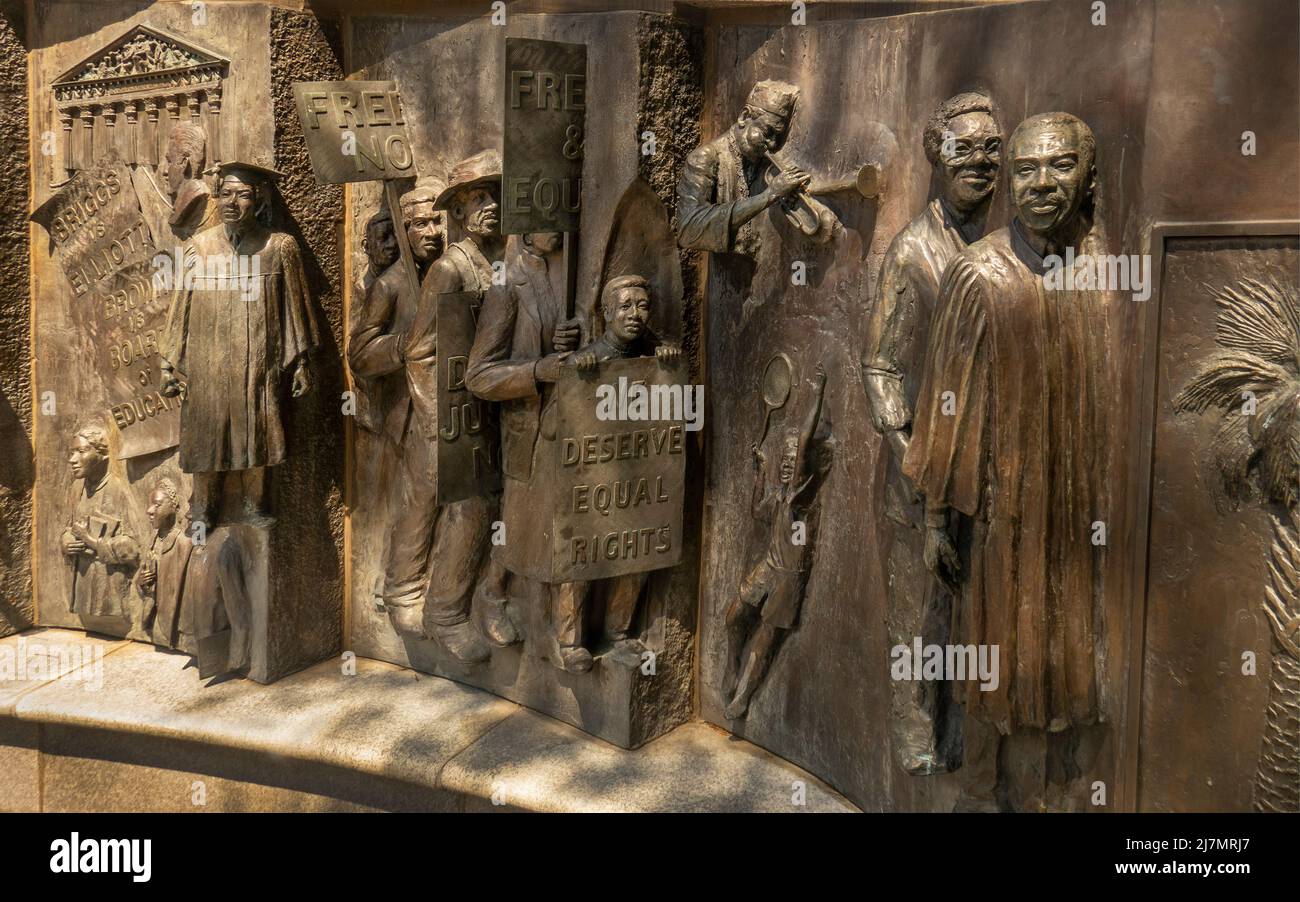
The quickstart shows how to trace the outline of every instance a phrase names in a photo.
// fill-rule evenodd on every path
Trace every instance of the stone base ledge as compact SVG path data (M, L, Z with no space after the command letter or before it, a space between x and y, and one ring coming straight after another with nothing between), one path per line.
M635 751L623 750L496 696L436 677L366 659L325 662L266 686L235 679L202 682L189 658L143 645L58 629L39 629L0 641L0 811L360 811L365 810L611 812L857 812L856 807L814 777L768 752L702 722L688 723Z

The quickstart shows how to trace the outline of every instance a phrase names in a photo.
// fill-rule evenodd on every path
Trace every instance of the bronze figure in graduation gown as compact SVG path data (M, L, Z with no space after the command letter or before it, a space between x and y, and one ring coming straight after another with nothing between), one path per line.
M1011 225L971 245L947 269L929 342L925 377L917 398L915 420L903 468L926 498L925 562L945 579L960 584L955 642L998 647L1001 671L992 689L973 679L962 689L967 712L994 725L1003 738L998 752L1000 796L1016 808L1048 805L1044 774L1063 772L1046 759L1074 747L1073 731L1098 721L1098 623L1101 547L1091 541L1093 523L1101 519L1103 442L1097 404L1106 349L1103 299L1100 292L1050 289L1044 277L1050 255L1105 253L1093 229L1096 142L1088 125L1070 114L1050 113L1027 118L1013 133L1007 150L1016 216ZM963 562L953 541L953 527L969 541L969 560ZM1027 754L1038 758L1026 764L1012 760Z
M224 163L218 169L218 203L222 223L202 232L185 244L184 281L175 291L161 348L163 394L173 396L180 392L176 369L186 374L188 382L181 411L180 469L194 475L190 519L212 526L219 514L224 475L237 472L243 477L245 514L256 521L266 515L264 470L285 460L285 435L280 405L286 374L291 374L291 396L302 397L311 387L308 356L321 342L297 242L291 235L267 228L272 170L246 163Z
M884 258L869 318L862 370L873 426L886 440L877 484L884 516L874 529L887 580L889 648L912 647L914 637L921 637L924 645L947 644L952 600L945 587L923 563L925 527L922 504L901 469L911 433L911 423L942 277L949 263L983 233L1001 157L1001 136L990 98L980 93L963 93L946 100L932 113L923 133L923 148L936 177L940 193L894 238ZM941 735L939 719L955 723L946 707L946 688L940 682L891 680L891 738L897 762L909 774L941 773L953 766L957 735Z

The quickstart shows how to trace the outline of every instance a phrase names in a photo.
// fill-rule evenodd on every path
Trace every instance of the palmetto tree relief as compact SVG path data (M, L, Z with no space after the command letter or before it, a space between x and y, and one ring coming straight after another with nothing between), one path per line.
M1269 705L1256 774L1254 808L1264 811L1300 811L1300 511L1297 504L1300 499L1300 300L1295 286L1244 278L1232 285L1209 289L1217 301L1216 343L1219 349L1175 398L1176 410L1202 413L1212 408L1219 410L1220 424L1210 449L1225 492L1234 501L1265 505L1273 519L1274 537L1269 560L1270 582L1261 603L1274 637Z

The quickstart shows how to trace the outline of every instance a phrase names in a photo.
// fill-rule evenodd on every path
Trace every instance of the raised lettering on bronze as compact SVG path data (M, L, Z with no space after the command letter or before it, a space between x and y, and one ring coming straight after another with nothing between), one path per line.
M294 94L315 177L322 184L401 178L416 175L415 163L395 83L379 81L300 82L294 85Z
M156 248L153 236L143 214L128 170L119 163L79 172L62 190L34 213L32 218L46 227L54 243L58 260L73 289L75 321L91 336L97 352L90 362L98 369L106 390L102 409L122 433L119 455L127 458L172 447L178 439L179 420L174 408L154 406L152 414L144 407L140 389L156 384L158 372L158 338L165 324L167 293L154 290Z
M680 531L684 469L681 423L606 422L598 419L599 390L617 383L620 376L650 385L679 384L686 377L680 361L667 362L650 357L604 361L596 372L571 368L557 384L558 444L555 477L562 490L556 500L554 569L557 581L597 579L671 566L680 559ZM663 534L663 540L655 543L629 539L643 529Z
M586 91L586 46L529 39L507 38L504 127L502 231L507 234L547 231L570 232L578 229L581 209L582 149L585 133Z

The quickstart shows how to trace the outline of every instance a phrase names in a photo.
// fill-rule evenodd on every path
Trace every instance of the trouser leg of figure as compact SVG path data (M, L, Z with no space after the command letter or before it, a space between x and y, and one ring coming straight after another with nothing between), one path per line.
M980 718L968 715L962 721L961 733L963 749L961 767L955 772L962 794L954 806L954 811L965 812L990 812L1000 810L997 795L1001 736L995 726Z
M389 532L389 544L385 561L384 601L395 630L404 635L422 636L421 606L428 583L430 552L435 524L439 511L436 502L436 478L431 446L418 435L411 434L403 446L397 474L400 485L394 496L395 504Z
M1105 724L1075 725L1068 729L1047 734L1048 757L1046 806L1051 810L1075 812L1093 810L1109 803L1104 794L1106 781L1101 779L1097 769L1097 762L1108 745L1109 732Z
M1005 807L1017 812L1034 812L1047 810L1049 754L1048 734L1042 729L1024 729L1003 737L1000 746L998 773L999 794Z
M215 524L215 520L221 502L222 488L225 473L221 471L205 471L192 473L192 489L189 516L191 523L203 523L206 530L210 532Z
M613 577L606 585L605 619L604 630L607 638L616 642L625 640L629 638L640 598L649 574L644 572Z
M241 486L244 510L249 519L260 520L269 516L269 490L271 479L270 470L265 467L255 467L240 472Z
M764 678L773 657L781 631L765 622L758 625L742 654L743 661L734 697L724 710L728 719L737 719L745 715L750 700Z
M433 528L433 540L429 554L432 561L424 603L423 623L426 634L436 639L464 664L487 660L491 651L474 627L470 615L473 589L487 550L487 541L491 523L491 500L482 496L442 506L438 511Z
M727 647L726 666L723 682L723 695L730 698L735 688L742 664L742 653L749 639L752 626L758 615L757 603L761 601L768 591L765 566L760 562L742 581L737 594L729 602L724 612L724 629Z
M251 666L252 606L248 591L246 565L248 555L235 534L229 534L218 550L218 571L221 596L226 621L230 624L231 632L228 667L231 671Z
M483 632L488 641L499 647L505 647L522 641L522 635L509 616L507 585L509 573L505 566L490 555L475 592L473 606L479 617Z
M584 646L584 629L585 611L590 585L585 582L567 582L552 587L551 595L552 628L556 640L561 668L571 672L583 672L591 668L593 660L591 654Z
M948 598L923 564L923 535L920 530L890 522L893 538L887 561L890 572L887 596L889 648L906 647L911 654L916 639L920 638L922 646L945 645L948 639ZM901 767L910 774L931 774L947 771L950 766L941 753L938 721L939 701L946 688L941 681L920 679L891 679L891 736L895 757Z

